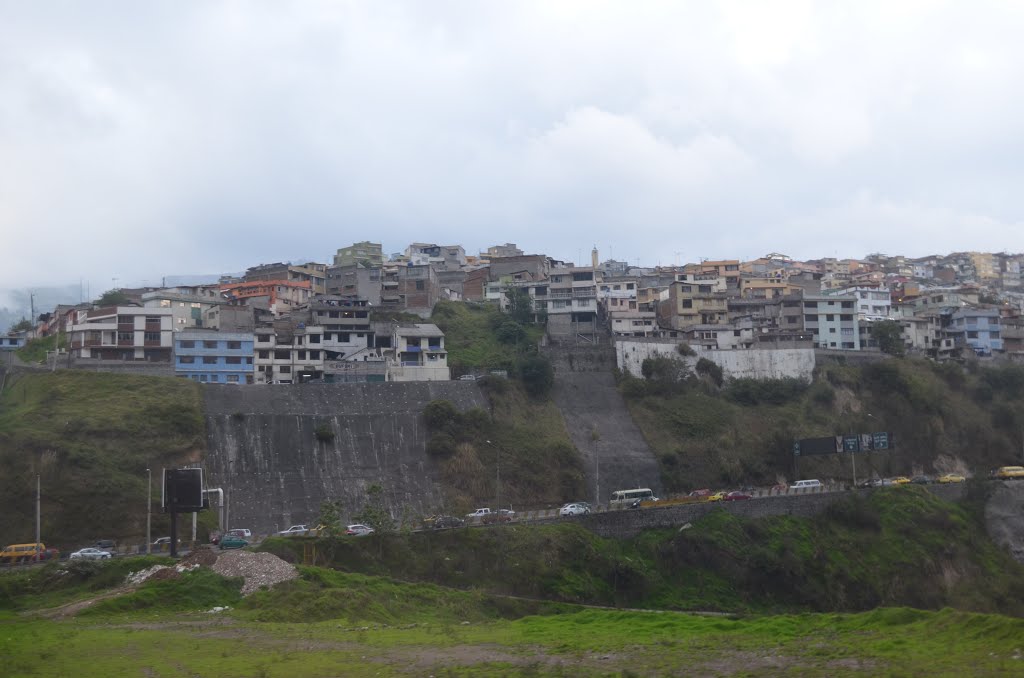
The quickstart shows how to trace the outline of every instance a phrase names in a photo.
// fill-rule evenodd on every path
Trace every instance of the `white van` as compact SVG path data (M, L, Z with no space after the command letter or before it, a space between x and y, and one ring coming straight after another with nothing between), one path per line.
M807 479L805 480L799 480L789 487L791 490L806 489L816 489L822 487L820 480L814 479Z

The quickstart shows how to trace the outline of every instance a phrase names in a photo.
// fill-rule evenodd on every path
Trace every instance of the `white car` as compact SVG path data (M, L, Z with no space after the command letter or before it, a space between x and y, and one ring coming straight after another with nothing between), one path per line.
M288 536L305 535L308 531L308 527L305 525L293 525L287 529L279 532L278 534L282 536Z
M70 559L98 560L109 559L111 558L111 554L98 548L88 547L70 554Z
M586 515L590 513L590 508L584 504L578 503L569 503L560 508L559 513L560 516L569 516Z
M376 531L371 527L361 524L354 524L352 525L348 525L345 534L349 536L363 536L372 534Z

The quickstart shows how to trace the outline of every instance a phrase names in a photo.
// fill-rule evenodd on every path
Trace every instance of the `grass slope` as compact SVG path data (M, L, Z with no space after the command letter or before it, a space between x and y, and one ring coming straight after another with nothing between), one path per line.
M620 385L633 417L659 459L666 491L681 492L699 488L771 483L795 479L792 449L793 440L855 432L887 431L894 433L896 451L865 454L858 458L858 477L958 471L982 476L995 466L1019 462L1024 428L1024 367L988 368L912 360L891 360L861 367L834 364L819 366L813 383L802 386L782 381L752 382L744 379L719 389L705 380L692 379L684 385L625 378ZM851 480L852 471L848 457L801 458L798 476Z
M0 399L0 501L0 538L9 543L34 540L35 474L41 474L42 496L42 538L45 543L65 550L103 538L141 541L145 523L147 467L154 470L154 496L159 498L159 472L162 467L200 459L205 445L199 386L184 380L64 370L53 373L23 375L9 382ZM154 513L154 530L164 530L164 517Z
M747 521L724 511L713 513L687 530L654 530L628 541L599 538L576 523L503 527L499 529L471 529L320 542L318 549L323 562L348 571L573 603L685 610L720 610L736 612L860 611L880 606L906 605L934 609L951 606L966 610L1024 615L1024 568L988 539L975 511L941 501L916 486L877 490L866 499L850 497L814 519L780 516ZM262 547L295 561L303 548L293 540L268 540Z
M435 306L431 319L445 334L445 347L448 352L448 361L454 376L493 369L503 369L514 373L519 356L536 346L545 331L541 325L521 324L523 334L515 341L504 343L499 340L498 328L511 319L492 304L470 304L459 302L440 302Z

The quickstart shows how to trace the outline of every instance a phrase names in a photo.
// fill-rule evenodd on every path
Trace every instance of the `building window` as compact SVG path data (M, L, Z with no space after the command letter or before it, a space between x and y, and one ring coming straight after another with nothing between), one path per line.
M266 334L259 334L261 335L257 335L256 339L258 342L265 343L270 341L270 335Z
M134 332L118 332L118 341L132 341L134 337Z
M204 356L203 359L203 364L216 364L218 359L214 356Z
M238 375L226 375L226 379L227 383L238 383L239 379Z
M417 280L415 284L416 290L421 291L425 289L424 281L420 280Z
M281 366L278 371L282 374L290 374L291 372L291 367L289 366Z
M199 381L202 382L207 382L208 380L208 376L205 374L201 374L203 375L199 375Z
M274 359L279 360L288 360L291 356L291 352L288 350L275 350L274 353Z
M238 350L242 347L240 341L227 341L227 348L233 350Z
M826 314L826 322L833 322L834 320L834 314Z
M210 349L217 349L217 341L203 340L203 348Z
M191 340L183 340L179 342L179 347L183 349L193 349L195 346L195 342Z
M160 341L161 335L160 337L160 332L144 332L144 339L147 341Z
M306 351L302 350L303 351L298 351L297 359L300 360L306 360Z
M309 343L321 343L321 335L317 334L313 334L315 335L309 335L308 337Z
M250 365L254 364L253 363L253 358L251 357L246 357L245 360L245 364Z
M225 358L225 363L228 364L237 365L241 364L241 357L237 356L229 356Z
M787 316L786 320L787 324L794 324L797 322L798 318L794 316Z
M320 351L316 350L313 350L309 351L309 359L312 360L319 360L320 356Z
M195 360L195 356L179 356L179 364L194 364Z
M258 357L261 359L269 359L269 351L263 350L258 352Z
M816 323L817 321L817 316L815 315L809 315L809 314L804 316L805 322L812 323Z
M693 308L693 300L691 299L683 299L682 302L682 308Z

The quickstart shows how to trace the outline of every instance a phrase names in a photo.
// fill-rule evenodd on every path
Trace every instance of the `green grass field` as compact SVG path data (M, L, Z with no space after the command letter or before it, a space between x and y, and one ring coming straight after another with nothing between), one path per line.
M226 613L54 621L0 618L0 651L6 677L39 676L95 678L114 676L297 677L306 676L655 676L659 675L948 676L1020 675L1024 670L1021 646L1024 642L1024 621L1004 617L892 608L856 615L804 615L732 619L679 614L593 610L516 619L463 623L354 624L342 618L310 623L257 623Z

